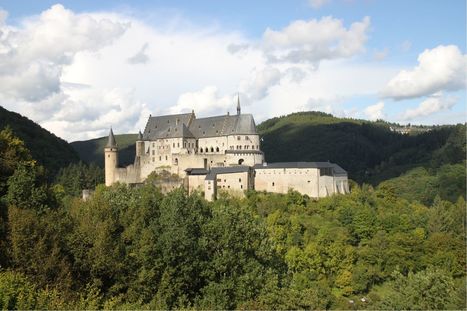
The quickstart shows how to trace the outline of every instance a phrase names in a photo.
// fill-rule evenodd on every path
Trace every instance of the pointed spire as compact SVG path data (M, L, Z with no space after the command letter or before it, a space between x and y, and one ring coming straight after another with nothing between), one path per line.
M139 129L138 137L139 138L136 140L141 141L143 140L143 136L140 130Z
M117 147L116 141L114 136L112 128L110 128L109 136L108 138L108 142L106 146L107 147Z
M241 114L241 110L240 103L239 92L237 95L237 115L240 115Z

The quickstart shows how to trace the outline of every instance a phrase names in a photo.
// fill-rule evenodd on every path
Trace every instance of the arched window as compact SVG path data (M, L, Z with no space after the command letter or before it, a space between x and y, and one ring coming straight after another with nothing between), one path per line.
M175 158L175 165L178 165L178 158Z
M203 153L203 148L200 148L200 153Z
M211 148L211 152L214 152L214 148L212 146Z
M208 148L206 146L205 151L206 152L208 152Z
M239 159L238 162L239 165L242 165L244 161L244 159Z

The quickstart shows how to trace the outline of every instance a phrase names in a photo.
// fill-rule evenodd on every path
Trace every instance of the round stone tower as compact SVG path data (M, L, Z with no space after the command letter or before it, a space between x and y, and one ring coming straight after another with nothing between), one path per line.
M139 131L138 136L136 143L136 156L142 156L144 152L144 145L143 136L141 132L142 131Z
M108 138L108 142L104 149L105 161L105 185L110 187L115 180L115 172L118 165L118 148L112 129L110 129L109 137Z

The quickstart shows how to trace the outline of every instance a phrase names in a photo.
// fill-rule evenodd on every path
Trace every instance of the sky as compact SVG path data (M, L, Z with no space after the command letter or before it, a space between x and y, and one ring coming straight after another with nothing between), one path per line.
M466 0L413 0L409 1L363 0L233 1L120 1L102 0L98 1L0 0L0 105L28 117L55 134L69 141L84 140L106 135L111 126L116 134L143 131L149 116L190 112L194 110L198 117L234 113L239 95L243 113L253 113L257 123L273 117L301 111L322 111L341 117L375 120L381 119L402 124L453 124L466 122Z

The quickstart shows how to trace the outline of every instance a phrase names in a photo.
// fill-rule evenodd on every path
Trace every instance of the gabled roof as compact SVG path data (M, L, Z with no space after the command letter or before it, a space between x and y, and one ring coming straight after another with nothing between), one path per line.
M336 164L328 162L275 162L277 163L258 164L254 166L254 170L267 169L277 169L286 168L290 169L299 168L301 169L305 168L332 168L335 176L343 175L347 175L347 172L343 168Z
M249 172L251 168L248 166L233 166L229 167L216 167L212 168L206 176L205 180L212 180L216 179L216 176L220 174L238 173L245 172Z
M143 136L143 140L153 140L161 138L189 137L193 137L186 126L189 123L192 116L192 112L187 114L182 114L159 116L154 117L150 116L146 125Z
M174 138L178 137L197 138L233 135L252 135L257 134L254 119L251 114L229 115L217 116L197 119L193 113L184 114L150 117L146 126L143 137L146 140L152 140L164 138Z

